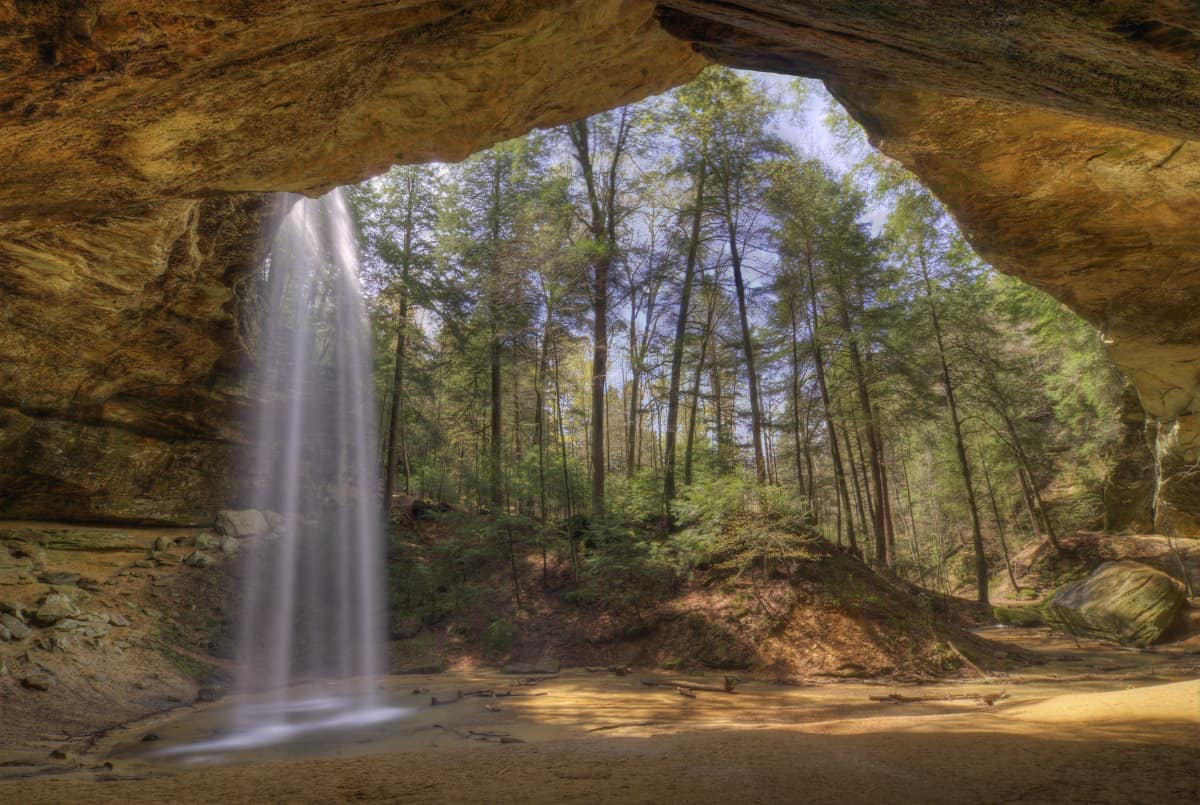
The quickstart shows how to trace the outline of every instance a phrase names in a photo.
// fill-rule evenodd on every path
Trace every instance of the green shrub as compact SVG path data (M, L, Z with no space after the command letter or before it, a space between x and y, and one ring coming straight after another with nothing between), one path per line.
M498 619L491 622L485 631L484 638L484 647L489 652L497 654L506 654L517 644L520 635L519 628L516 624L506 619Z

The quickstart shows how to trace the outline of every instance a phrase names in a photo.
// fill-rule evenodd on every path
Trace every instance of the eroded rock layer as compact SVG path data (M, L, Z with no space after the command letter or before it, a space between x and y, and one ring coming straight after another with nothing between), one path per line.
M183 523L207 522L228 495L230 454L238 440L238 402L243 396L236 379L241 357L235 324L235 288L254 264L259 222L259 196L232 196L198 202L175 200L139 212L83 221L24 220L0 228L0 515L12 517Z
M1200 533L1200 421L1200 330L1191 313L1200 298L1197 232L1200 118L1200 10L1180 0L1094 2L910 0L333 0L221 0L200 4L169 0L52 0L36 3L0 0L0 468L0 515L199 522L219 506L235 432L236 278L253 255L254 203L224 194L289 189L312 194L380 172L392 163L457 158L504 138L625 103L685 81L710 61L825 78L882 146L933 186L988 260L1054 294L1101 328L1155 423L1159 528Z
M394 163L463 158L477 149L541 126L555 124L638 99L690 79L707 62L687 44L664 33L654 18L654 5L646 0L308 0L225 0L200 4L171 0L20 3L0 1L0 159L7 171L0 185L0 215L93 210L165 198L194 197L222 192L290 190L314 194L382 172Z

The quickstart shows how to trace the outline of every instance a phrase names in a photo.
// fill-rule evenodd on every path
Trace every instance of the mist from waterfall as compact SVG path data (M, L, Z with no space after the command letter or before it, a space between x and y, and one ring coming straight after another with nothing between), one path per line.
M253 508L278 514L272 536L249 547L244 556L242 602L239 618L237 692L250 698L237 708L235 728L243 745L278 740L300 730L368 721L390 715L377 701L378 675L383 671L385 638L384 553L377 459L377 430L371 371L371 343L366 309L358 280L358 247L353 221L340 190L318 199L282 195L268 230L264 266L265 310L250 387L258 401L252 431L255 442L249 489ZM333 697L293 691L297 683L346 679Z

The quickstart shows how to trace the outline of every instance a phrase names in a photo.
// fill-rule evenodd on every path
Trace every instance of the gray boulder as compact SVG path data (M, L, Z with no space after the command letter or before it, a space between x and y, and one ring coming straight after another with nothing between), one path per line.
M216 535L208 533L201 533L196 535L194 542L196 550L208 550L214 548L218 543L219 539Z
M70 618L78 615L79 611L65 595L53 593L47 596L34 614L34 621L41 625L49 626L65 618Z
M214 562L211 557L199 551L195 551L183 559L183 563L189 566L197 568L203 568L211 566Z
M165 536L160 536L155 540L154 550L158 552L163 552L172 549L175 545L174 540L164 535Z
M1124 560L1102 564L1087 578L1067 584L1056 591L1045 607L1046 620L1053 626L1075 636L1097 638L1130 645L1143 646L1154 643L1171 625L1186 602L1186 593L1182 584L1163 572L1137 561Z
M250 537L262 535L271 530L266 516L261 511L250 509L246 510L223 510L217 513L215 523L216 530L221 534L238 538Z
M241 543L235 538L228 536L222 537L219 545L221 552L230 557L235 556L241 548Z
M31 630L18 618L12 614L2 613L0 616L0 626L10 635L10 639L17 640L22 640L29 636Z

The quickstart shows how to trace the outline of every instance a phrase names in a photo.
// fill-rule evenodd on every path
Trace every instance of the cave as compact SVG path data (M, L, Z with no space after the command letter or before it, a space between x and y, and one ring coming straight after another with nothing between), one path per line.
M799 0L412 0L292 3L284 0L17 2L0 3L0 303L0 521L63 521L94 526L207 527L236 497L232 468L245 460L248 438L242 425L255 402L239 371L247 350L242 292L258 260L270 195L281 191L314 197L405 164L452 161L531 130L556 126L684 85L711 64L820 80L867 133L873 146L915 174L941 200L977 253L998 270L1047 292L1098 330L1111 359L1129 383L1127 481L1149 493L1129 493L1112 523L1172 537L1200 536L1200 201L1200 10L1172 0L1098 3ZM598 775L588 758L572 757L572 767ZM796 752L828 752L805 738Z

